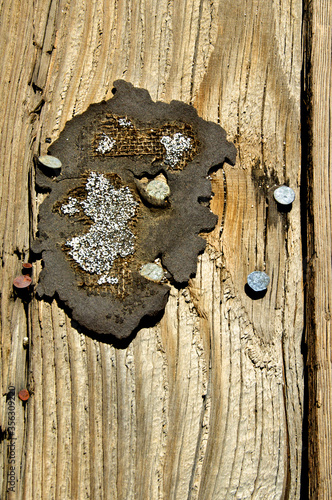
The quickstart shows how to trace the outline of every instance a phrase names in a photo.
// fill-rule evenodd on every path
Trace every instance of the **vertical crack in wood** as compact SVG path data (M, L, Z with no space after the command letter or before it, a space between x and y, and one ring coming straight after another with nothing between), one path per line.
M303 426L303 447L305 451L302 463L302 485L301 492L303 497L314 498L322 493L320 485L320 432L318 426L317 401L317 390L318 360L317 351L318 347L316 313L316 257L315 224L314 170L313 147L314 134L313 125L313 99L313 55L313 16L314 2L310 0L303 0L303 56L302 79L302 112L301 116L302 136L302 176L301 183L303 260L305 314L304 319L304 327L305 335L303 346L305 361L304 419Z

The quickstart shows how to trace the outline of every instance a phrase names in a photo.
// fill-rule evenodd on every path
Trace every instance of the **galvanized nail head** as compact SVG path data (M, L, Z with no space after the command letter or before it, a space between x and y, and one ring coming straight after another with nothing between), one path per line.
M260 292L266 290L270 282L270 278L269 277L265 272L261 271L255 271L251 273L250 273L247 278L247 282L249 286L252 290L256 292Z
M286 206L292 204L295 199L295 193L293 189L287 186L282 185L274 191L274 197L277 202L278 203Z

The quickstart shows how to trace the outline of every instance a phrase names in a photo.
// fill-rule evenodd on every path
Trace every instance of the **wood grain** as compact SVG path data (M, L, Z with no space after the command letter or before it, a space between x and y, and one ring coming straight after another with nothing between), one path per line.
M302 3L298 0L267 1L147 0L91 1L37 0L33 2L1 2L1 50L3 65L0 85L6 105L1 108L2 181L1 192L2 281L1 332L2 337L1 402L1 428L6 433L7 419L6 391L11 383L19 390L27 385L32 394L25 406L16 398L17 443L16 448L16 498L172 499L299 498L302 442L303 369L301 351L303 320L303 293L299 188L301 163L300 131ZM20 270L20 260L29 256L29 233L34 234L41 197L34 192L32 155L47 152L47 138L55 141L67 120L86 109L90 103L112 97L112 82L120 77L148 89L153 99L165 100L180 99L195 106L203 118L222 124L238 148L237 164L211 174L215 195L210 206L219 216L219 225L207 238L207 250L199 258L197 274L185 289L172 289L163 319L153 328L143 328L125 349L86 337L57 304L32 299L28 306L12 293L12 279ZM246 274L256 269L267 271L272 280L264 298L253 301L245 292ZM286 182L296 191L296 200L289 214L279 212L273 200L273 188ZM8 464L4 453L1 491L6 495ZM29 334L29 350L23 351L22 338ZM33 276L36 280L42 264L35 263ZM8 438L1 443L5 453Z
M306 153L308 175L307 180L307 263L306 270L307 282L306 305L307 309L306 340L308 347L308 376L309 434L308 438L309 498L328 499L332 497L332 479L331 475L332 457L330 444L331 440L331 421L332 405L330 389L332 383L331 304L332 277L331 270L331 145L331 127L330 116L331 112L332 54L331 32L332 26L332 7L329 1L319 2L315 1L306 3L305 61L306 65L305 89L307 120L308 147Z

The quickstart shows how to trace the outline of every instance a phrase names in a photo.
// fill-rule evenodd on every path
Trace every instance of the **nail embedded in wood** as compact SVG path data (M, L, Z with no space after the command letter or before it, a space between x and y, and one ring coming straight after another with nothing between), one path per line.
M23 347L26 349L28 347L29 343L29 339L28 337L24 337L23 340Z
M30 395L28 390L26 389L22 389L18 394L19 399L21 399L23 401L27 401L29 399Z
M269 277L265 272L261 271L255 271L251 273L250 273L247 278L247 283L250 288L254 291L257 292L261 292L267 289L267 285L268 286L270 282L270 278Z
M32 281L31 277L27 275L19 275L13 280L13 284L15 287L16 288L20 289L29 287Z
M31 275L32 271L32 264L30 263L22 263L22 274L25 275Z
M295 199L295 193L293 189L287 186L284 185L279 187L274 191L274 197L277 203L283 206L288 206L292 204Z

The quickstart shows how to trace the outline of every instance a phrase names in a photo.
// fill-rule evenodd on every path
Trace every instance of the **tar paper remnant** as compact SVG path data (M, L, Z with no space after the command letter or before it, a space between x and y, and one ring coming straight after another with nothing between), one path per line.
M182 157L184 152L189 150L191 147L191 138L187 137L180 133L174 133L173 137L167 136L163 136L160 141L166 149L166 155L164 161L164 163L168 165L173 168L178 164Z
M99 142L99 144L97 148L96 147L96 152L103 154L104 154L108 152L113 148L116 143L115 139L111 138L107 135L104 133L103 133Z
M94 221L87 233L76 236L66 241L66 246L71 248L69 253L84 271L103 276L99 279L98 284L109 283L114 284L118 282L105 274L111 270L114 260L118 257L126 257L134 252L135 236L128 227L128 223L134 216L138 204L134 199L128 187L116 189L104 175L92 171L86 182L87 198L80 202L84 213ZM63 212L68 211L68 204L61 207Z
M114 82L114 95L110 100L91 105L85 112L69 121L58 138L48 149L48 156L52 155L62 163L61 176L51 176L41 168L36 169L36 187L48 193L39 209L38 232L32 247L33 252L41 255L44 264L36 290L39 297L57 298L87 335L106 334L106 341L129 338L139 329L146 326L145 319L153 317L157 321L167 302L171 284L182 288L196 272L198 255L206 248L206 240L201 234L214 230L218 218L205 201L212 197L212 187L208 174L226 161L234 166L236 155L235 146L227 141L226 133L218 124L206 121L199 117L194 107L178 101L166 102L153 102L148 92L122 80Z

